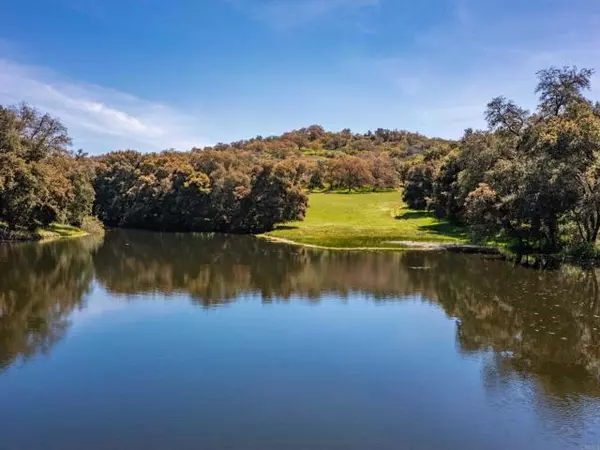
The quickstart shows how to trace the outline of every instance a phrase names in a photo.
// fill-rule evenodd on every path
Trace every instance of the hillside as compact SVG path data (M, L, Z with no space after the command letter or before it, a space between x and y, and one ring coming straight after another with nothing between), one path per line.
M428 150L436 148L443 148L453 145L453 141L437 138L430 138L420 134L403 130L378 129L364 133L353 133L349 128L338 132L326 131L321 125L311 125L311 126L283 133L281 136L259 137L233 142L228 144L220 143L212 147L207 147L201 150L226 150L231 149L244 150L259 153L265 153L280 157L287 156L291 153L301 153L308 155L331 157L342 154L356 155L362 152L389 152L393 157L404 158L423 153Z

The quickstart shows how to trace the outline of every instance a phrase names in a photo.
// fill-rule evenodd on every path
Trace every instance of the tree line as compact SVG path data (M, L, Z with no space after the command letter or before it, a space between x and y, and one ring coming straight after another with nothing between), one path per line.
M299 182L304 168L297 160L269 158L246 151L216 150L189 152L168 152L145 154L130 150L110 153L99 157L90 157L81 151L70 151L71 140L64 125L54 117L23 104L18 106L0 107L0 238L13 236L9 232L16 230L35 230L55 222L82 227L95 215L107 225L165 230L212 231L251 233L270 230L278 223L303 218L308 199Z
M403 198L412 208L434 210L438 216L470 226L475 238L481 240L504 239L523 251L554 252L568 250L581 254L593 253L600 229L600 104L585 97L585 92L591 88L592 70L563 67L538 71L538 83L535 91L539 98L537 110L530 112L504 97L497 97L488 103L485 115L488 125L488 130L467 129L457 145L445 152L425 154L411 160L402 174L404 185Z
M349 128L338 132L326 131L320 124L307 127L274 136L264 138L260 136L247 140L241 140L228 144L220 143L214 146L201 149L193 149L193 151L247 151L262 157L281 159L299 159L303 161L303 168L305 175L301 179L302 186L309 190L344 191L396 189L400 182L400 177L406 160L419 154L444 152L453 145L453 141L437 138L429 138L420 134L401 130L379 129L362 133L353 133Z
M271 230L276 224L304 218L308 198L301 187L300 180L303 169L301 163L293 159L277 160L264 159L245 151L208 151L200 152L145 154L133 151L126 151L111 153L93 160L95 174L93 183L96 194L95 212L106 225L172 231L186 231L255 233Z

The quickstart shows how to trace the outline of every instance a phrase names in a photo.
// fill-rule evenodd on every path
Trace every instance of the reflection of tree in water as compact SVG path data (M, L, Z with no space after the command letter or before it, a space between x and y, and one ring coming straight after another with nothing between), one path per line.
M287 299L293 296L302 296L317 300L326 292L332 292L344 296L355 291L364 291L377 297L394 296L407 285L402 272L398 270L401 263L401 254L324 252L310 250L300 247L270 244L252 237L220 235L152 234L141 232L120 231L107 234L105 244L95 256L94 261L97 276L113 294L132 294L158 292L168 295L179 292L188 294L200 303L207 306L216 305L230 301L245 293L259 293L264 301Z
M64 334L68 325L67 317L76 307L80 306L84 295L88 292L93 275L91 252L101 242L96 238L81 238L81 239L47 243L0 245L0 370L7 367L20 358L25 360L39 351L48 351Z
M414 273L413 281L425 295L440 303L448 315L457 318L457 340L463 353L491 351L495 354L493 373L503 374L510 370L525 375L535 373L545 389L556 394L572 392L575 385L586 391L593 390L600 394L600 307L597 270L587 271L567 266L555 271L534 271L512 266L507 263L476 258L458 258L454 255L439 255L431 260L429 273Z
M328 292L345 298L352 292L364 293L377 300L399 300L408 295L419 295L425 300L440 305L449 316L457 318L457 342L465 354L485 351L494 353L494 367L489 373L535 375L542 388L555 394L596 391L600 374L600 305L596 272L566 267L557 271L540 272L477 256L424 252L389 253L331 252L268 243L254 238L231 236L150 235L145 233L120 231L107 234L105 244L94 259L97 276L112 293L133 294L143 292L186 293L205 307L234 301L245 293L259 293L264 302L281 301L296 297L318 300Z
M458 258L454 255L439 255L434 258L423 254L432 270L428 273L414 272L413 282L427 297L436 299L449 316L457 318L457 342L462 353L483 355L483 382L491 402L503 407L513 402L530 404L541 419L542 425L555 431L568 422L569 432L575 436L585 430L592 405L588 399L600 397L600 307L598 287L598 272L569 267L554 271L538 271L514 267L507 263L479 258Z
M158 292L168 295L179 293L189 294L194 300L206 306L216 305L230 301L247 292L259 292L266 298L279 294L279 289L288 275L300 269L304 261L295 248L281 246L276 249L267 248L260 240L246 236L187 234L166 234L126 231L107 233L105 244L96 255L94 259L96 274L112 294L133 294Z

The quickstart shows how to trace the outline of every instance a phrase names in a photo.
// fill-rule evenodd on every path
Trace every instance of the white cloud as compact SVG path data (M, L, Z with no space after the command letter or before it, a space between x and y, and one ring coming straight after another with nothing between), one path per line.
M198 132L199 125L192 116L165 105L140 99L128 94L98 86L70 81L51 71L42 68L23 65L7 59L0 59L0 103L7 104L24 101L44 111L59 117L68 128L73 139L75 148L81 147L90 152L97 153L123 148L134 148L144 151L154 151L169 148L186 149L207 144Z
M379 5L380 0L269 0L265 1L247 0L225 0L254 18L263 21L273 28L278 29L286 29L293 28L317 21L336 12L343 11L356 12L365 7L375 7Z

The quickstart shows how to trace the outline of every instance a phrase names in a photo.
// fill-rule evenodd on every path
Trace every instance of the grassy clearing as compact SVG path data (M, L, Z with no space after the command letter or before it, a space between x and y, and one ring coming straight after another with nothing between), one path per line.
M48 238L67 238L85 236L83 235L89 234L79 228L67 225L61 224L53 223L46 228L37 230L37 232L43 239Z
M403 244L392 244L391 241L441 242L459 244L468 242L468 236L465 230L435 218L431 213L411 210L404 205L399 192L345 194L339 193L317 193L311 195L306 219L302 222L293 222L280 227L265 236L293 241L298 243L333 248L403 248Z

